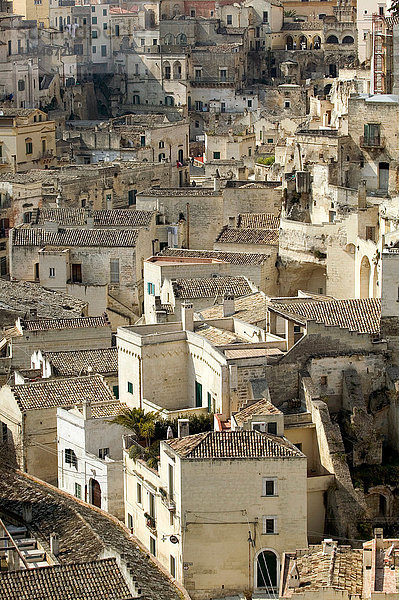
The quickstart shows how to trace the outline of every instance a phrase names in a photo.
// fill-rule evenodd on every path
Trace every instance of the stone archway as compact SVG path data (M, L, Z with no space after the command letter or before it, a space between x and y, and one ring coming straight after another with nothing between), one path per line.
M360 269L360 298L370 298L370 278L371 268L369 260L367 256L364 256L361 262Z
M255 577L255 589L264 590L269 594L273 595L278 591L279 583L279 558L277 554L274 550L266 548L259 551L256 556L254 573Z

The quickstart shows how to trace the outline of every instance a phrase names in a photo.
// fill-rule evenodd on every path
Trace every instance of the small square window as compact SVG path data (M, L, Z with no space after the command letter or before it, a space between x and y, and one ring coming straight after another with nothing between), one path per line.
M102 448L98 450L98 455L100 459L105 459L106 456L109 456L109 448Z
M274 517L264 516L263 519L263 533L266 534L273 534L277 533L276 523L277 519Z
M220 159L220 152L213 152L213 159L217 160Z
M133 394L133 383L128 381L127 384L127 389L128 393Z
M269 422L267 425L267 431L268 433L273 435L277 435L277 422Z
M277 479L275 478L264 478L263 481L263 496L276 496L277 494Z
M97 17L92 17L92 24L97 24Z
M324 375L320 377L320 385L322 386L326 386L328 382L328 379L326 375Z
M103 16L107 16L107 9L103 9Z

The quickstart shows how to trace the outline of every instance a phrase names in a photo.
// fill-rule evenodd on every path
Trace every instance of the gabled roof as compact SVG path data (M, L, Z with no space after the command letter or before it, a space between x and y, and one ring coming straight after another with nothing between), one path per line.
M43 380L19 385L10 386L12 391L21 411L60 407L71 407L82 404L85 402L90 402L94 405L102 402L111 403L115 403L115 398L108 387L99 375L93 375L73 378Z
M94 220L94 227L148 227L151 223L154 213L151 211L147 211L124 209L115 209L111 210L96 210L92 211L91 215ZM69 227L78 226L85 226L87 222L88 212L83 208L40 208L38 212L37 224L42 225L47 221L57 222L61 226Z
M281 414L281 411L273 405L270 401L265 398L264 397L234 414L234 418L238 426L242 425L253 416L258 415L263 415L272 414L276 415Z
M279 237L279 231L276 229L260 229L242 228L224 227L216 240L216 243L259 245L269 245L274 246L278 245Z
M269 254L265 253L236 252L232 251L214 250L197 250L173 248L165 248L160 254L161 256L182 257L193 258L197 257L204 258L212 258L224 261L231 264L238 265L261 265L269 258Z
M93 373L102 374L116 374L118 370L118 352L116 347L111 348L87 350L75 350L43 353L44 357L52 364L54 375L67 377L87 374L89 366Z
M322 301L317 301L313 300L309 301L295 303L280 301L281 300L273 301L269 304L269 309L282 315L305 324L308 321L314 321L329 326L335 326L359 333L376 334L380 332L381 300L378 298L368 298L366 299L332 300Z
M56 565L45 567L0 573L0 600L134 600L114 557L85 563L78 563L67 565Z
M214 298L217 296L222 296L227 293L236 296L242 296L250 294L252 291L251 287L245 277L222 276L218 277L185 279L177 279L172 282L175 297L183 299L200 298Z
M246 459L269 458L303 458L304 456L298 449L285 438L264 434L257 431L231 431L221 432L211 431L180 438L172 439L164 442L183 458L190 459Z
M13 233L13 240L12 242L14 246L31 246L42 247L47 245L65 247L71 246L88 247L135 247L137 241L138 233L137 229L126 230L104 229L61 229L56 232L50 232L40 228L32 228L23 226L15 229Z
M85 328L104 327L110 327L110 324L106 316L101 316L97 317L85 317L65 319L49 319L27 320L21 320L21 323L23 330L30 331L38 331L53 330Z
M240 298L235 298L235 308L234 317L248 323L263 323L266 319L266 310L267 302L265 294L262 292L257 292ZM223 317L223 304L218 304L202 310L200 311L200 315L206 320L221 318Z

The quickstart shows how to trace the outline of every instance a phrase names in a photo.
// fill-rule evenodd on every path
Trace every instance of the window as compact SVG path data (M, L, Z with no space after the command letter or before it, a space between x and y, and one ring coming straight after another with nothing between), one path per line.
M155 519L155 496L153 493L149 492L148 496L150 497L148 499L149 503L148 505L149 509L149 514L152 519Z
M133 394L133 383L129 381L127 383L127 389L128 393Z
M199 128L200 126L200 125L199 121L195 121L195 128Z
M277 422L269 422L267 425L267 431L268 433L273 435L277 435Z
M24 91L25 89L25 81L21 79L19 80L18 81L18 91Z
M98 450L98 455L100 459L105 459L106 456L109 456L109 448L102 448Z
M157 39L153 39L152 41L152 45L155 46L157 45Z
M366 123L368 124L364 124L364 144L368 146L380 146L380 124L370 123Z
M277 496L277 478L263 478L263 488L262 495L265 496Z
M120 280L119 269L119 259L110 259L110 283L118 284Z
M120 34L120 27L117 23L115 26L115 35L117 38Z
M95 6L92 6L91 8L91 12L95 12Z
M119 398L119 387L118 385L114 385L112 389L113 393L113 394L118 401Z
M107 30L108 24L107 23L103 23L103 30Z
M267 143L271 144L274 143L273 138L268 138L267 141Z
M212 411L212 399L211 394L209 391L207 394L207 401L208 413L211 413Z
M92 38L95 39L99 36L98 35L97 31L92 31Z
M191 9L190 11L190 15L191 17L195 17L196 16L196 12L195 9Z
M170 572L172 577L175 578L176 576L176 561L174 556L170 555Z
M220 159L220 153L218 150L217 152L213 152L213 159L216 160Z
M168 487L169 497L172 501L174 497L174 468L172 464L168 464Z
M97 17L92 17L92 24L97 24Z
M252 101L250 98L247 102L247 104L248 108L252 108Z
M85 18L82 19L82 24L85 25L87 24L87 19Z
M25 140L26 154L32 154L33 152L33 147L32 140L29 138L28 138Z
M320 385L322 386L326 386L328 382L328 379L326 375L324 375L320 377Z
M75 491L74 494L76 498L81 499L82 497L82 490L81 485L75 482L74 487L75 487Z
M225 69L220 69L219 73L219 77L220 81L225 82L227 79L227 70Z
M140 40L140 45L143 46L145 45L145 40L146 39L142 38Z
M71 278L73 283L82 283L82 273L81 264L76 264L76 263L71 265Z
M201 80L202 70L203 69L195 69L195 79L196 81L200 81Z
M55 269L54 267L50 267L49 270L49 276L50 278L54 278L56 275Z
M268 11L263 11L263 23L268 23Z
M202 101L195 101L195 110L200 111L202 111L203 107L203 105Z
M226 17L226 21L227 25L232 25L232 15L227 15Z
M141 505L142 503L142 485L139 483L137 483L136 490L136 499L137 503Z
M170 65L165 65L165 79L170 80L171 78L171 69Z
M41 140L42 150L43 155L46 151L46 139L43 139Z
M155 284L148 282L147 285L147 291L149 295L155 295Z
M202 385L200 382L196 381L195 384L195 405L198 409L198 407L202 407Z
M158 156L158 161L161 162L165 160L166 159L166 155L164 153L160 153Z
M8 55L11 55L12 53L12 47L11 42L12 41L8 40Z
M65 448L65 463L77 469L77 458L75 452L71 449L67 448L66 450Z
M225 102L221 102L221 113L225 113L226 111L226 104Z
M159 148L164 148L164 141L160 141L159 144Z
M92 53L95 54L96 52L96 46L92 46Z
M370 226L366 226L366 240L376 241L375 240L375 227Z
M284 103L284 108L290 108L291 104L289 100L285 100Z
M103 57L107 56L107 49L106 45L101 45L101 56Z
M5 443L7 442L8 438L8 427L6 423L2 422L1 421L1 426L2 442Z
M379 6L379 15L382 16L384 15L384 8L383 6Z
M137 190L135 189L128 191L128 205L131 206L136 205L136 200Z
M298 450L302 452L302 443L295 443L294 445Z
M146 139L145 135L142 135L140 138L140 143L141 147L145 147L146 143Z
M276 517L263 516L263 534L276 534L277 532L277 521Z
M107 9L103 9L103 16L107 16Z
M154 556L156 556L156 540L154 537L150 536L150 553Z
M249 147L248 150L248 156L251 157L252 155L252 147Z

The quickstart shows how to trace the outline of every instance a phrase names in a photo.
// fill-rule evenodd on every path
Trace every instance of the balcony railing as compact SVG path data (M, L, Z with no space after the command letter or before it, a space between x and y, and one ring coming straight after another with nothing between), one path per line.
M361 136L360 139L360 147L367 148L371 148L380 149L385 147L385 138L381 136Z
M162 502L165 507L170 511L175 511L176 507L176 503L174 499L166 492L165 491L160 489L161 499Z
M146 523L147 528L148 528L153 532L157 531L156 530L156 522L155 518L151 516L147 513L145 513Z

